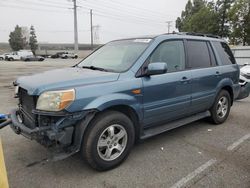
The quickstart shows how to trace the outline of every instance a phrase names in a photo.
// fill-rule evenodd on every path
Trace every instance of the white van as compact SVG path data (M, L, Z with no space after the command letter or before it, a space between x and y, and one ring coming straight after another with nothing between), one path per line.
M11 61L16 60L21 60L22 57L33 55L32 51L26 50L19 50L21 51L13 52L5 56L5 60Z

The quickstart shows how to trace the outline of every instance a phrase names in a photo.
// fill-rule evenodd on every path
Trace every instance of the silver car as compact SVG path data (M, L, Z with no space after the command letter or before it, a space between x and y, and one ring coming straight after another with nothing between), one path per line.
M45 58L41 56L30 55L28 56L22 57L21 60L26 61L44 61L45 59Z

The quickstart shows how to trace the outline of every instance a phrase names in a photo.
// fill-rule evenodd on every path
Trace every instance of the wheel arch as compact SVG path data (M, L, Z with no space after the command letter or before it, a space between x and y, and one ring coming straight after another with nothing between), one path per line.
M234 97L233 88L231 86L227 85L227 86L222 87L221 90L226 90L230 95L231 101L231 105L233 105Z

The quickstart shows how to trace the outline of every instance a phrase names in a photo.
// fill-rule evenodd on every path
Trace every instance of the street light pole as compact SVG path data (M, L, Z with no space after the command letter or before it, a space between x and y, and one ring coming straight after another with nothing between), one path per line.
M78 43L78 35L77 20L77 9L76 0L73 0L74 6L74 49L77 54L79 48Z
M90 27L91 31L91 48L93 51L93 11L91 8L90 13L90 21L91 29Z
M169 35L170 31L172 21L166 21L166 22L168 25L168 33Z

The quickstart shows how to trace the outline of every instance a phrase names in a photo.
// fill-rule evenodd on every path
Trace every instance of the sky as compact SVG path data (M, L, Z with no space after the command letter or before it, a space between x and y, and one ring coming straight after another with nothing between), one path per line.
M170 32L176 30L175 25L175 20L180 15L186 4L187 0L77 0L78 7L77 11L79 38L79 43L90 43L90 9L93 9L93 25L98 27L94 27L94 37L95 43L105 43L112 40L123 38L140 36L145 35L151 35L165 33L168 31L167 21L172 21ZM73 2L70 0L0 0L0 42L8 42L9 35L10 31L14 30L15 25L28 27L34 25L39 43L73 43L74 39L74 31Z

